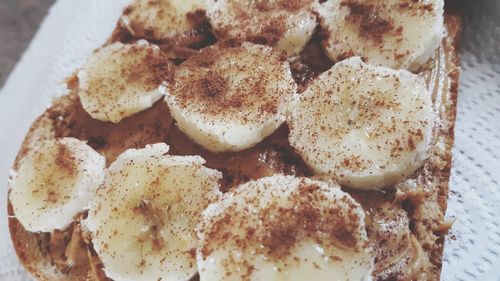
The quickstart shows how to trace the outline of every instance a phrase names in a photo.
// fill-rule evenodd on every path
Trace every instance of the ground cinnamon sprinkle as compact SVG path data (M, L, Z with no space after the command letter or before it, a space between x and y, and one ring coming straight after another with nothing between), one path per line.
M278 2L281 8L290 12L293 12L299 10L306 5L304 4L306 3L310 3L314 1L308 0L307 1L301 0L283 0Z
M341 161L340 166L341 166L348 169L352 171L360 171L364 169L366 169L367 165L371 163L371 161L365 161L358 155L353 154L348 157L345 158ZM338 168L340 167L335 167Z
M219 96L224 94L224 93L227 89L227 80L222 77L214 72L210 71L207 76L203 78L198 82L201 89L200 89L203 94L210 98L216 98Z
M47 197L46 201L51 203L55 203L59 200L58 195L55 191L50 191L47 193Z
M285 205L281 205L270 199L272 203L264 207L257 208L255 213L247 213L247 209L241 209L235 204L230 206L219 217L215 217L206 225L210 225L209 231L205 232L205 239L211 242L204 246L202 253L204 258L210 255L214 249L209 245L225 245L232 244L244 252L251 245L263 245L260 249L251 249L258 254L262 254L271 260L278 261L289 257L297 262L301 262L301 257L292 257L292 251L299 241L306 239L311 239L326 248L331 247L349 248L357 252L362 245L355 235L359 226L359 215L355 212L356 206L346 197L337 199L326 207L320 203L331 200L317 184L302 181L299 187L286 198L292 203ZM263 194L259 193L244 198L245 205L259 206L260 197L277 196L269 193ZM234 232L235 228L244 229L243 234ZM340 204L348 206L349 210L342 208ZM252 224L257 220L259 224Z
M245 103L244 97L238 96L228 97L227 93L228 87L228 83L227 79L212 71L210 71L200 79L192 82L192 84L188 86L191 90L187 94L192 95L198 95L198 98L202 99L205 106L205 112L219 113L222 110L233 109L242 107ZM185 101L189 103L189 100Z
M248 40L255 43L260 44L269 45L274 46L283 36L283 35L287 30L283 16L270 22L261 29L259 35L253 35L249 36Z
M149 80L151 84L155 84L158 85L165 81L171 81L173 78L174 69L172 64L167 57L161 54L157 55L151 54L153 53L148 53L144 59L144 62L149 70L151 71Z
M359 25L359 31L360 35L366 38L371 39L380 44L384 35L390 32L395 29L394 23L392 19L386 19L381 17L377 8L374 4L362 3L356 0L345 0L340 3L340 7L346 7L350 10L350 14L346 18L346 20L355 24Z
M410 150L415 150L416 148L414 140L412 136L410 135L408 138L408 146Z
M434 9L434 5L432 4L426 4L421 8L427 12L432 12Z
M55 162L61 170L65 171L68 175L73 176L77 171L76 172L75 158L73 154L65 145L59 144L57 148L56 159L55 157Z
M258 11L269 11L271 7L269 1L263 0L257 0L256 2L255 0L255 5Z
M220 217L216 220L212 220L210 230L206 233L207 239L211 240L214 239L218 240L221 239L221 241L226 241L229 237L230 233L226 232L224 232L226 226L227 226L232 224L232 219L230 215L226 214L221 217ZM206 257L210 255L214 250L207 243L202 249L202 253L203 257ZM233 206L229 208L234 208L234 206Z
M278 0L274 1L260 0L247 2L243 5L239 2L228 2L230 14L228 11L218 11L215 18L219 18L225 16L231 18L231 20L221 21L214 24L215 31L220 38L235 38L260 44L275 46L283 37L290 25L299 24L291 21L299 12L310 12L314 0Z
M269 113L274 114L278 112L279 100L285 95L290 95L294 89L294 82L286 72L287 62L282 60L281 53L275 52L267 47L251 44L242 45L242 41L234 40L220 42L197 53L180 65L176 72L176 77L170 94L176 97L177 103L182 107L205 114L222 115L226 112L233 111L243 112L241 116L242 123L263 116ZM282 81L290 84L290 89L272 87L277 81ZM246 113L242 110L248 107L254 107L258 104L258 111ZM228 59L236 61L228 63ZM237 78L233 74L238 73ZM257 64L263 66L258 68Z
M129 51L123 55L125 58L129 56L132 57L137 56L138 58L121 68L121 77L124 77L128 84L144 84L146 90L152 90L157 88L163 81L170 81L173 79L174 67L168 58L161 51L153 49L152 47L139 46L133 45Z
M312 0L280 0L274 1L262 0L259 0L255 1L255 6L257 10L262 12L264 11L281 10L285 10L289 12L294 12L299 10L313 2Z

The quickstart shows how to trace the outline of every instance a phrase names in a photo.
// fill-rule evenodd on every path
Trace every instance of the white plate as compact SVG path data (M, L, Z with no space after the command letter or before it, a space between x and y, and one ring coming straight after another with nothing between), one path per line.
M466 1L462 57L463 72L461 77L454 157L448 215L457 219L449 237L454 236L455 240L447 239L443 269L442 280L475 280L500 281L500 218L496 218L500 211L500 1L494 0ZM4 187L0 193L0 280L30 280L18 262L10 241L7 227L6 210L6 184L9 170L23 138L32 121L50 105L51 97L64 94L65 87L62 81L84 62L92 50L100 46L110 35L127 0L63 0L54 5L29 48L0 93L0 186Z

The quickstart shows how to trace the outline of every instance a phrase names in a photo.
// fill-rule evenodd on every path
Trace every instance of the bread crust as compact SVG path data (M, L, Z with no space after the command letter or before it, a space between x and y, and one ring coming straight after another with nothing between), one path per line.
M52 261L50 251L54 254L55 250L50 248L50 234L40 233L32 233L26 230L14 216L13 209L9 199L8 201L9 231L17 254L20 261L26 269L38 280L86 280L88 270L87 265L83 264L68 271ZM17 170L20 161L37 142L48 139L54 138L55 134L52 122L48 116L50 110L46 110L45 113L36 119L25 138L16 158L14 163L13 170ZM55 100L52 106L53 110L62 110L69 107L69 101L66 96L58 100ZM10 185L9 187L9 195L10 193Z
M412 231L424 251L428 254L432 267L422 280L438 280L441 271L444 242L444 236L451 225L444 221L444 215L446 211L449 187L448 183L452 161L451 149L453 145L458 89L459 66L458 47L461 26L460 17L456 14L447 12L446 19L448 35L444 40L431 67L424 75L436 87L445 87L444 95L434 95L435 110L439 113L440 125L435 128L434 147L437 142L443 143L441 150L433 149L430 159L416 176L423 193L401 190L396 191L396 199L404 204L409 203L408 214L413 227ZM117 129L99 121L99 126L104 126L103 131L112 130L103 141L86 133L87 127L74 128L75 124L70 122L72 114L76 114L91 126L96 126L98 121L93 120L82 110L75 90L77 81L71 80L68 84L71 90L70 94L54 100L53 105L37 118L27 134L14 163L13 170L17 170L20 161L32 147L42 140L66 136L72 136L85 140L98 151L106 156L108 164L114 160L118 154L130 147L140 147L152 142L179 142L175 134L169 133L174 129L168 110L163 102L159 102L150 109L126 119ZM9 200L8 207L10 233L17 254L24 267L39 280L106 280L99 260L92 249L92 245L81 231L74 231L80 227L78 219L65 231L51 234L27 232L15 217ZM57 248L54 239L61 239L67 243L75 243L73 250L80 253L77 257L68 256L67 248ZM122 131L132 125L138 131L128 136L132 141L122 143L120 134L113 136L113 131ZM383 280L391 279L401 280L399 276L379 275L376 279ZM59 262L74 259L72 266ZM437 207L438 212L428 212L429 208ZM304 174L308 174L307 169L302 169ZM413 204L415 200L419 200L418 204Z

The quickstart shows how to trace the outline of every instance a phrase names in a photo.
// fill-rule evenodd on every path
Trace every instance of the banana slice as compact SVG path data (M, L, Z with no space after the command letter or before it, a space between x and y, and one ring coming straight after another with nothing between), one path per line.
M13 208L15 216L26 230L33 232L50 232L57 229L63 229L70 225L76 215L86 209L96 190L103 183L105 176L105 159L85 143L73 138L64 138L44 141L26 155L20 162L19 168L14 174L11 183L12 188L9 198Z
M103 47L90 56L84 68L78 72L79 84L79 95L83 108L96 120L118 122L125 118L150 107L163 96L158 90L161 83L170 80L173 73L173 66L167 58L156 45L150 44L143 39L133 44L123 44L119 42Z
M316 79L296 102L291 106L288 122L290 129L289 141L316 174L335 179L340 183L350 187L364 189L374 189L393 185L411 174L422 165L427 156L427 149L429 145L433 126L433 113L430 93L427 89L423 78L404 70L397 71L388 68L371 66L364 63L357 57L342 61Z
M120 22L129 30L129 32L135 37L150 39L164 39L179 35L183 35L192 32L196 27L194 21L189 19L189 14L194 13L198 10L206 10L206 0L135 0L131 5L126 8Z
M116 281L125 280L186 280L196 273L195 247L197 242L195 228L201 218L201 214L208 204L220 196L219 185L222 173L202 166L206 162L199 156L174 156L166 155L170 147L164 144L154 144L142 149L130 149L123 153L109 167L107 180L101 189L97 191L96 199L92 204L84 224L91 234L93 245L103 263L106 276Z
M180 129L192 139L210 151L216 152L229 151L238 151L251 147L276 130L286 119L286 109L290 101L297 90L297 86L293 80L288 62L276 52L269 47L245 42L240 45L233 42L224 42L204 49L199 53L193 56L181 65L176 72L174 84L160 88L166 95L165 99L175 120Z
M328 55L336 62L352 56L361 56L369 63L375 65L416 70L430 58L434 53L444 35L444 0L378 0L374 1L354 0L328 0L318 6L317 10L321 18L322 25L329 35L325 42Z
M313 10L316 0L293 1L287 0L256 1L238 0L207 0L210 2L208 14L209 19L216 33L219 38L236 38L249 41L268 44L286 52L289 56L297 54L301 51L311 37L316 27L317 23Z
M198 234L200 241L197 251L198 268L201 281L224 280L370 280L373 263L373 256L364 225L364 212L358 203L336 185L304 178L276 175L246 183L225 194L219 202L211 204L203 213L203 219L198 228Z

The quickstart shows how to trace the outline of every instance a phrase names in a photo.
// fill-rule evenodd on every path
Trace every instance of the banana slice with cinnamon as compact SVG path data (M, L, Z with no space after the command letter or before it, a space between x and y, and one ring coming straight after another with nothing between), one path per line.
M219 38L235 38L260 43L264 43L286 52L290 56L298 54L310 39L317 25L316 17L313 12L314 5L318 1L314 0L301 0L303 1L291 0L250 1L244 0L209 0L210 3L208 13L209 19L216 33Z
M133 36L137 38L156 39L165 39L177 36L183 36L192 33L196 27L196 23L189 17L199 11L206 11L207 0L134 0L125 10L121 20L122 25L126 27Z
M222 173L202 166L206 162L199 156L175 156L167 155L169 148L166 144L154 144L142 149L130 149L123 153L109 167L105 183L98 191L95 199L92 203L87 218L82 224L90 231L94 248L102 261L106 275L114 280L187 280L196 273L195 247L197 242L195 228L201 218L201 214L205 207L220 196L219 185Z
M214 152L239 151L253 146L275 131L285 121L287 106L298 89L293 79L289 65L285 58L278 52L274 51L271 47L249 43L222 42L204 49L199 52L180 65L175 74L174 82L166 85L160 89L166 95L165 100L180 130L206 149Z
M328 55L336 62L352 56L361 56L370 64L392 68L416 70L430 59L441 42L445 32L444 27L444 0L377 0L373 1L357 0L328 0L316 6L321 19L321 25L328 35L324 42Z
M170 81L174 70L173 66L166 55L162 53L159 47L144 40L131 44L125 44L118 42L103 47L94 52L88 59L84 67L78 72L79 86L78 92L83 108L95 119L117 123L123 119L150 107L163 96L158 89L162 82Z
M72 223L75 216L87 209L98 187L104 182L105 174L105 159L84 142L73 138L64 138L43 141L21 159L19 167L15 172L10 184L12 188L9 198L13 208L15 216L26 230L33 232L49 232L64 229Z
M363 63L360 58L352 58L339 63L313 81L306 90L291 106L288 122L290 129L289 139L291 144L315 173L353 188L366 189L376 189L393 185L411 175L421 166L427 157L434 123L434 112L432 107L431 94L427 89L423 78L404 70L399 71L383 67L374 66Z
M243 280L370 280L373 266L373 256L364 225L364 212L358 203L336 185L304 178L277 175L246 183L223 195L221 200L209 206L203 213L203 219L199 226L198 235L201 241L197 249L198 267L201 281Z

